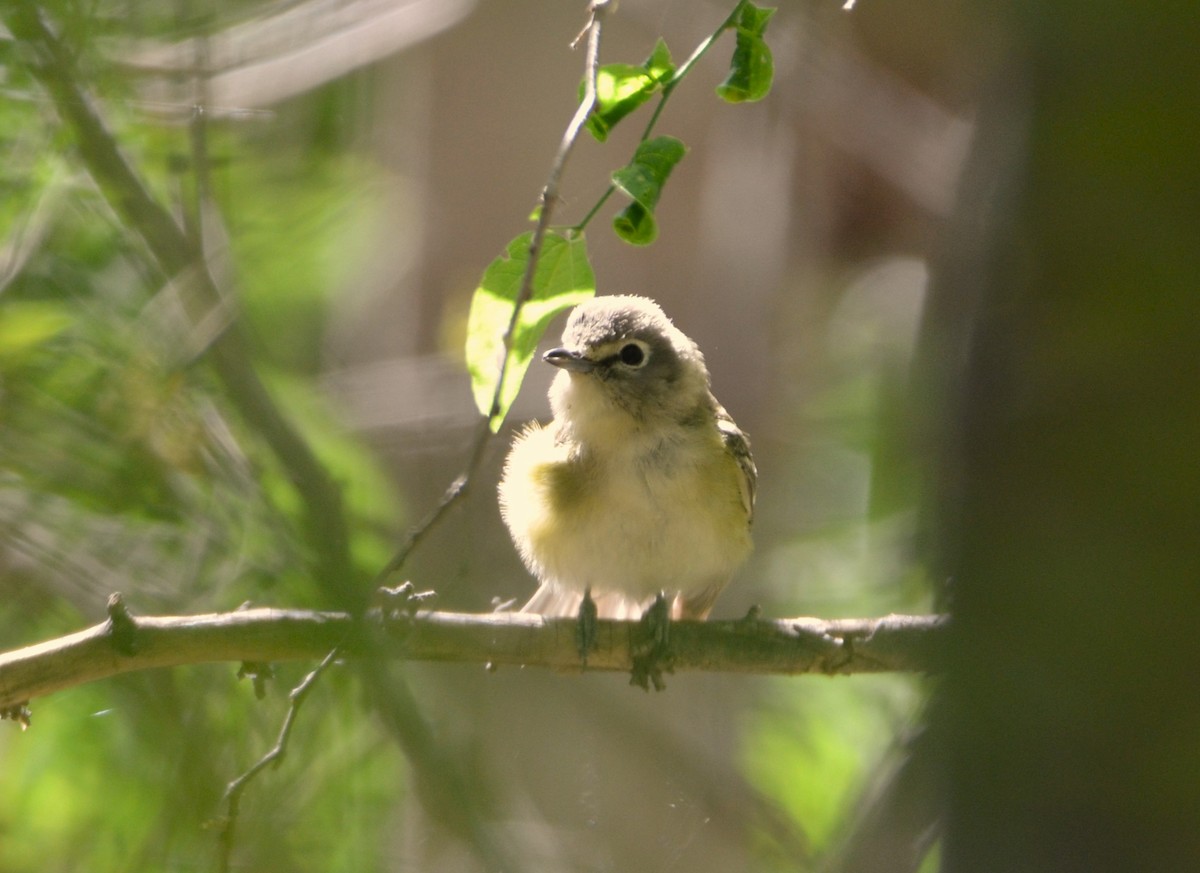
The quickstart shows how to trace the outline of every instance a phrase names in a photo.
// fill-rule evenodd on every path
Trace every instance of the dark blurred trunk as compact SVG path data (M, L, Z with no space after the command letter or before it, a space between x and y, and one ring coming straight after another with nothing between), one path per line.
M975 176L956 231L964 242L941 277L942 315L973 299L972 332L939 347L942 364L965 352L966 376L950 416L960 424L944 466L937 527L951 584L955 626L939 727L949 738L949 791L944 871L1200 871L1200 136L1200 7L1193 3L1065 2L1012 6L1013 64L1021 77L1022 113L1006 113L1000 100L983 121L979 147L992 172ZM998 222L976 238L973 217L1007 201Z

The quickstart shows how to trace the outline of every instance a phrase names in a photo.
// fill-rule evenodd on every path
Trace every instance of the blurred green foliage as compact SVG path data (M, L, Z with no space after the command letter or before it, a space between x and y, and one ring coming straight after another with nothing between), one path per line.
M771 679L765 704L746 727L743 764L750 779L794 818L817 856L833 848L854 814L860 793L875 771L895 752L895 737L911 725L921 697L919 683L891 676L861 676L846 680L814 681L806 684L803 695L790 693L789 679Z
M187 289L163 283L139 241L117 220L75 158L75 149L9 40L0 55L6 92L0 106L0 627L5 649L65 633L102 618L106 595L120 589L138 613L232 610L244 600L283 606L326 605L309 576L297 493L281 463L243 423L204 364L208 336L190 321ZM31 731L0 730L0 868L6 871L212 869L223 786L271 746L301 667L283 668L261 702L229 665L127 676L34 702ZM250 336L260 376L342 488L355 563L364 576L385 562L401 517L398 497L370 453L342 427L314 384L328 314L379 209L372 162L344 148L314 149L285 130L213 122L207 133L212 195L229 225L212 229L227 235L242 320ZM334 670L309 703L312 715L291 754L305 766L277 769L245 802L238 842L238 860L255 870L360 870L380 867L382 822L400 789L399 753L361 716L354 684ZM162 123L142 110L129 77L100 50L105 35L174 38L179 19L150 12L124 21L90 6L63 4L53 10L127 157L177 215L195 209L188 127Z
M249 767L272 743L287 703L287 689L300 679L298 668L283 668L264 701L256 700L248 682L237 682L232 671L202 667L126 677L65 692L37 705L30 733L0 732L5 790L0 798L0 821L7 836L0 844L0 867L6 871L215 869L217 817L225 810L219 799L228 779ZM312 709L292 754L305 766L280 767L256 784L244 801L239 830L238 863L248 870L378 870L387 845L378 838L398 792L399 753L361 720L353 686L335 671L308 702Z
M366 247L377 244L376 232L381 216L379 170L353 150L279 147L270 142L254 143L250 152L230 162L215 194L228 220L231 252L239 277L239 305L264 356L282 368L312 375L321 369L322 333L341 292L367 257Z
M6 99L0 101L0 582L0 630L6 648L61 634L100 619L107 594L122 589L136 612L229 610L245 600L288 606L327 605L310 577L299 495L285 468L238 416L204 361L212 335L195 329L186 288L164 284L140 243L114 216L79 165L72 145L9 40L0 44ZM213 666L129 676L36 701L29 735L0 724L0 870L211 869L216 843L212 825L225 784L271 746L302 666L283 667L261 702L229 666ZM335 82L282 109L269 123L210 120L204 134L216 225L204 225L207 242L221 254L237 293L233 308L251 342L257 373L343 491L355 568L364 577L387 561L404 514L400 499L372 454L341 426L318 385L324 333L380 222L381 169L350 145L338 120L356 92ZM355 686L335 669L317 686L288 761L246 794L236 857L244 870L356 871L388 868L393 811L407 791L399 751L365 714ZM836 843L873 768L891 752L891 737L919 711L921 684L902 677L767 682L740 718L740 762L750 784L787 813L818 854ZM103 50L105 37L179 38L214 25L164 6L61 3L51 8L128 157L176 214L196 214L194 160L186 126L158 121L138 103L135 81ZM837 613L922 604L923 578L897 591L894 568L905 565L903 500L869 521L849 499L822 512L816 532L763 555L762 565L787 591L797 590L797 567L809 567L805 606ZM477 403L499 426L540 337L555 314L592 294L596 284L581 231L547 236L533 297L521 318L500 410L491 410L501 346L528 253L528 234L517 237L485 272L471 308L468 354ZM830 439L794 477L821 475L851 456L860 475L889 434L878 429L881 369L848 366L806 410ZM743 2L728 22L736 31L733 65L720 94L728 100L759 100L771 85L771 58L761 35L772 13ZM647 243L655 233L651 212L683 145L647 132L632 162L616 175L645 220L628 235ZM606 66L615 93L592 122L606 131L664 87L676 71L661 40L643 67ZM763 850L763 869L791 869L794 861ZM230 19L257 4L223 4ZM873 536L886 547L872 552L862 544Z

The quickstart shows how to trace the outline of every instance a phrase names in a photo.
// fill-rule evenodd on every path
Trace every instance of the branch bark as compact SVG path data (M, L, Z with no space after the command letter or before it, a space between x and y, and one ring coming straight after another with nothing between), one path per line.
M383 629L384 655L407 660L540 667L566 672L632 670L634 653L645 644L646 631L639 622L602 620L597 623L597 645L583 668L577 649L575 621L518 613L477 614L427 611L385 619L377 611L358 621L348 613L262 608L191 616L128 616L116 636L112 619L70 635L0 654L0 711L58 691L132 671L211 662L263 662L319 659L337 645L349 658L377 650L367 643L367 621ZM825 620L807 617L770 620L751 618L729 621L675 622L670 625L670 667L676 670L765 674L846 674L903 671L929 672L935 669L935 648L948 619L938 615L890 615L882 618Z

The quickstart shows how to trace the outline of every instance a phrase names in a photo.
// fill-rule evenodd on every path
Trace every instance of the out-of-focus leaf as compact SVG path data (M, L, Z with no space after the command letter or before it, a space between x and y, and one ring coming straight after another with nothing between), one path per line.
M742 759L748 778L759 790L776 801L803 830L813 849L819 853L830 845L870 772L886 757L899 727L909 722L921 703L919 684L906 676L891 675L856 678L853 683L812 685L801 690L780 681L771 705L758 712L748 731Z
M340 485L344 509L350 521L353 534L350 544L355 565L364 568L382 566L394 551L394 543L388 535L398 527L404 515L401 497L394 489L390 478L371 454L363 451L361 444L352 434L348 434L325 398L312 390L311 381L282 371L265 371L265 376L270 389L302 432L323 465ZM295 489L286 472L274 464L264 464L259 474L261 483L272 504L297 519L303 512Z
M251 153L232 163L229 172L233 180L223 198L233 260L237 267L241 311L270 362L300 373L320 370L322 342L330 307L355 284L359 266L370 259L369 248L383 244L377 234L385 184L374 165L351 157L327 160L308 167L301 155ZM411 241L400 234L386 243L396 249L411 245ZM294 184L302 173L305 185Z
M468 320L466 358L477 408L488 418L493 431L498 430L516 396L537 344L555 315L592 297L595 292L595 278L587 256L586 242L582 234L567 236L551 231L543 239L542 251L534 274L530 298L522 307L511 341L498 405L492 407L505 354L503 337L508 328L529 257L530 233L524 233L509 243L505 252L488 266L473 297Z
M597 140L604 141L616 124L651 98L676 73L666 43L660 38L651 54L641 66L622 64L612 64L601 67L597 74L597 84L596 105L587 121L587 128Z
M23 358L32 350L60 334L74 323L74 318L65 306L54 302L36 301L10 303L0 308L0 369L9 363Z
M727 78L716 89L719 96L729 103L752 102L760 100L769 92L773 78L773 55L763 38L767 25L777 9L766 7L758 7L749 2L743 2L738 11L736 26L736 44Z
M614 230L621 238L634 245L650 245L658 234L653 212L661 194L662 188L674 167L686 153L686 146L675 137L661 136L641 143L629 164L613 173L612 178L615 185L634 201L614 218Z

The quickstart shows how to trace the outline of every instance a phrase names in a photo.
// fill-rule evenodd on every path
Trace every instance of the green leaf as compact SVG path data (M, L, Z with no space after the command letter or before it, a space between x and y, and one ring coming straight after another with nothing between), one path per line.
M503 385L497 405L493 408L504 350L503 338L508 328L529 257L530 233L521 234L509 243L505 252L488 266L473 296L468 321L466 358L477 408L487 417L493 433L498 430L516 396L535 349L550 322L557 314L595 296L595 278L587 256L586 241L581 233L568 237L551 230L543 239L542 250L533 278L531 296L521 309L508 352Z
M618 236L632 245L643 246L652 244L657 236L657 227L653 215L640 204L635 201L627 206L614 217L614 229Z
M659 37L652 52L643 65L647 71L660 82L664 82L674 75L675 69L668 47L663 39Z
M18 360L71 327L76 319L66 308L56 303L36 301L9 303L0 309L0 366L7 361Z
M597 73L597 102L587 121L587 128L597 140L603 142L616 124L652 97L674 75L675 69L665 42L660 38L650 56L641 66L622 64L604 65ZM581 98L585 87L581 85Z
M775 12L776 8L758 7L748 2L743 2L738 11L736 26L736 44L727 79L715 89L720 97L729 103L752 102L760 100L769 92L773 77L773 61L771 52L763 38L768 22Z
M621 238L634 245L647 245L653 242L658 234L653 212L661 194L662 188L674 167L686 153L686 146L678 139L668 136L661 136L640 143L630 164L612 173L613 183L634 201L614 218L614 229Z

